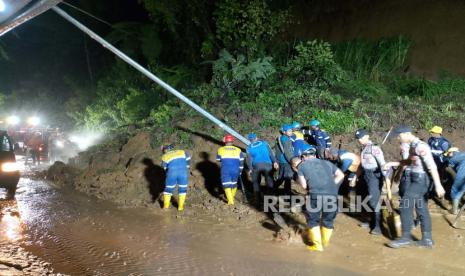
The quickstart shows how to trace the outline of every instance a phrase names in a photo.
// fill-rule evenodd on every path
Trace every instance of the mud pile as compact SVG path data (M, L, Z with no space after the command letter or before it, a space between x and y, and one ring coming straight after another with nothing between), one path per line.
M76 158L70 160L70 164L56 163L46 172L46 178L53 181L58 181L60 185L70 186L84 193L129 207L142 206L158 209L162 208L160 200L164 187L164 169L160 166L162 153L160 149L152 147L151 133L142 131L128 140L115 147L104 148L80 153ZM209 214L220 221L227 216L239 220L264 221L268 217L247 202L243 193L239 192L236 200L236 204L232 209L226 205L224 196L220 181L220 164L215 161L216 150L223 144L204 133L191 133L188 147L179 146L191 155L191 166L189 180L189 187L186 214ZM339 148L357 152L359 148L352 134L332 136L334 146ZM399 142L391 134L382 146L387 161L399 160ZM456 145L463 148L465 133L449 133L444 134ZM372 140L376 143L381 144L389 130L372 132ZM244 174L243 178L245 190L249 192L252 190L250 182ZM271 142L275 133L264 133L262 137ZM427 131L421 131L417 135L425 141L429 135ZM295 182L293 190L298 190Z
M69 186L84 193L130 207L143 206L160 209L160 200L164 187L165 173L160 164L162 153L160 149L152 147L151 134L147 132L140 132L118 147L102 148L98 150L83 152L69 162L68 166L58 161L47 170L45 178L61 185ZM238 192L235 206L231 208L226 205L220 181L220 166L215 159L216 151L222 143L213 139L206 139L200 136L191 135L191 148L184 148L191 156L191 167L189 179L189 187L186 213L194 215L200 212L203 214L208 213L221 220L224 215L240 220L248 219L257 220L263 219L264 215L249 206L243 193ZM251 190L251 184L244 178L246 188ZM176 208L176 195L173 204Z

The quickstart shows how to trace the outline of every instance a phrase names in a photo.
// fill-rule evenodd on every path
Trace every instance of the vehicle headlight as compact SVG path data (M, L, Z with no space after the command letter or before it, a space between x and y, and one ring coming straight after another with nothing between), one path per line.
M3 172L14 172L19 171L19 165L15 162L7 162L2 164L1 168Z
M56 143L55 143L57 147L62 148L64 147L64 143L61 141L56 141Z

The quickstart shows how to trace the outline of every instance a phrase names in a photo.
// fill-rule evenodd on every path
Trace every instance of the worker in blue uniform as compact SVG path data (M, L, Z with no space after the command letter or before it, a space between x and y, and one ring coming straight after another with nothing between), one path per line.
M257 201L259 200L260 184L262 175L265 179L267 195L273 191L273 180L272 173L273 169L280 169L275 156L269 145L266 141L258 139L257 135L255 133L251 133L247 136L251 143L249 145L246 150L247 156L246 160L248 169L252 180L254 193Z
M293 134L292 126L288 124L284 124L281 129L281 136L277 138L276 152L276 156L278 160L279 164L279 169L278 178L275 184L275 191L284 183L284 190L286 194L291 194L291 185L294 174L291 165L291 161L294 156L294 151L292 146L292 142L291 138Z
M190 158L189 154L182 150L175 150L173 144L169 144L162 147L163 152L162 161L162 166L165 170L166 174L164 196L164 201L163 208L167 210L170 206L170 203L172 195L177 184L178 187L178 211L184 210L184 205L186 198L188 183L189 164Z
M234 138L231 134L226 134L223 139L225 146L218 149L216 160L221 162L221 178L222 184L227 200L227 205L234 205L234 198L236 194L237 190L237 183L240 176L243 168L244 158L244 154L241 149L233 145Z
M312 120L309 122L310 128L309 130L303 130L303 134L310 137L310 144L314 145L316 147L317 151L317 157L321 159L328 159L329 151L332 145L331 139L327 132L321 129L320 126L320 122L317 120Z

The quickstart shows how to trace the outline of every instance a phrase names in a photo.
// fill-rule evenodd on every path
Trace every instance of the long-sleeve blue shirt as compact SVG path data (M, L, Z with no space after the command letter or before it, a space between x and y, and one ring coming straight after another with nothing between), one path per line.
M262 163L271 164L276 162L276 159L268 143L262 140L258 140L248 146L246 150L247 152L247 165L250 169L254 166L259 163Z

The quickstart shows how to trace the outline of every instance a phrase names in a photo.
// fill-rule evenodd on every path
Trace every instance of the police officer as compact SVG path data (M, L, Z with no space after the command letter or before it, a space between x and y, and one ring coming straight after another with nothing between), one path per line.
M165 170L166 174L164 196L164 204L163 208L167 210L170 206L171 197L173 193L176 186L178 186L178 193L179 197L178 202L178 211L184 210L184 205L186 198L188 183L188 177L190 156L183 150L175 150L173 144L169 144L162 147L163 154L162 159L162 166Z
M260 140L257 137L256 133L251 133L247 136L251 143L246 149L247 155L246 162L247 160L247 166L252 179L254 193L258 202L259 198L261 176L264 176L266 185L267 193L271 193L273 189L273 184L272 171L273 167L277 170L279 167L275 157L269 145L266 141Z
M219 148L217 153L216 160L221 162L221 179L223 188L229 205L234 205L234 200L237 190L237 183L242 171L243 167L244 159L244 155L242 151L237 147L233 146L234 138L231 134L226 134L223 139L225 146Z
M458 213L458 207L461 200L465 191L465 152L460 152L457 147L451 147L446 151L445 155L448 160L448 164L456 173L455 179L451 189L451 193L452 207L451 213L456 214Z
M347 176L347 180L349 183L350 187L354 187L357 177L357 173L359 169L360 163L360 159L359 155L353 153L345 150L340 150L335 148L331 148L329 157L330 161L335 162L341 171Z
M321 129L320 126L320 122L317 120L312 120L309 122L310 128L309 130L303 130L303 134L310 137L310 144L312 144L316 147L317 151L317 156L322 159L326 159L328 154L327 154L332 145L332 143L330 137L327 133L327 132Z
M430 129L431 136L428 140L428 144L431 148L431 150L434 160L436 163L441 178L445 177L444 176L444 170L447 165L444 154L451 146L450 142L445 138L443 137L442 133L443 129L439 126L435 126Z
M302 160L298 167L298 179L302 187L308 191L308 195L306 208L307 216L307 225L309 233L309 238L312 244L306 248L312 251L323 251L324 247L328 246L334 227L334 220L338 211L337 199L339 186L345 175L335 165L328 161L316 158L316 150L308 145L302 153Z
M414 221L413 214L414 209L420 221L422 235L422 239L416 243L417 246L426 247L433 247L431 218L428 208L428 196L430 188L430 175L433 181L435 190L439 198L444 196L445 192L441 184L437 168L432 155L430 147L424 142L412 134L412 129L407 126L401 126L396 129L396 133L401 144L409 144L408 157L400 162L390 162L386 167L403 165L405 168L399 188L399 193L401 197L400 207L400 211L402 230L402 237L388 244L390 248L399 248L409 246L413 243L411 232ZM400 155L404 158L407 154Z
M362 224L361 227L370 227L370 233L374 235L381 235L381 230L380 226L381 218L380 208L379 204L381 191L383 183L383 171L386 163L385 161L383 152L379 146L373 144L369 136L367 131L363 129L356 130L355 137L359 144L363 147L360 155L361 157L361 164L363 171L363 177L368 189L368 195L370 196L369 205L372 210L372 217L369 224Z
M282 134L277 140L276 151L276 156L278 160L279 164L279 173L277 181L274 187L276 191L284 182L284 189L286 194L291 194L291 182L294 174L292 170L290 162L294 156L294 152L293 150L291 137L293 136L292 126L287 124L282 126L281 130Z

